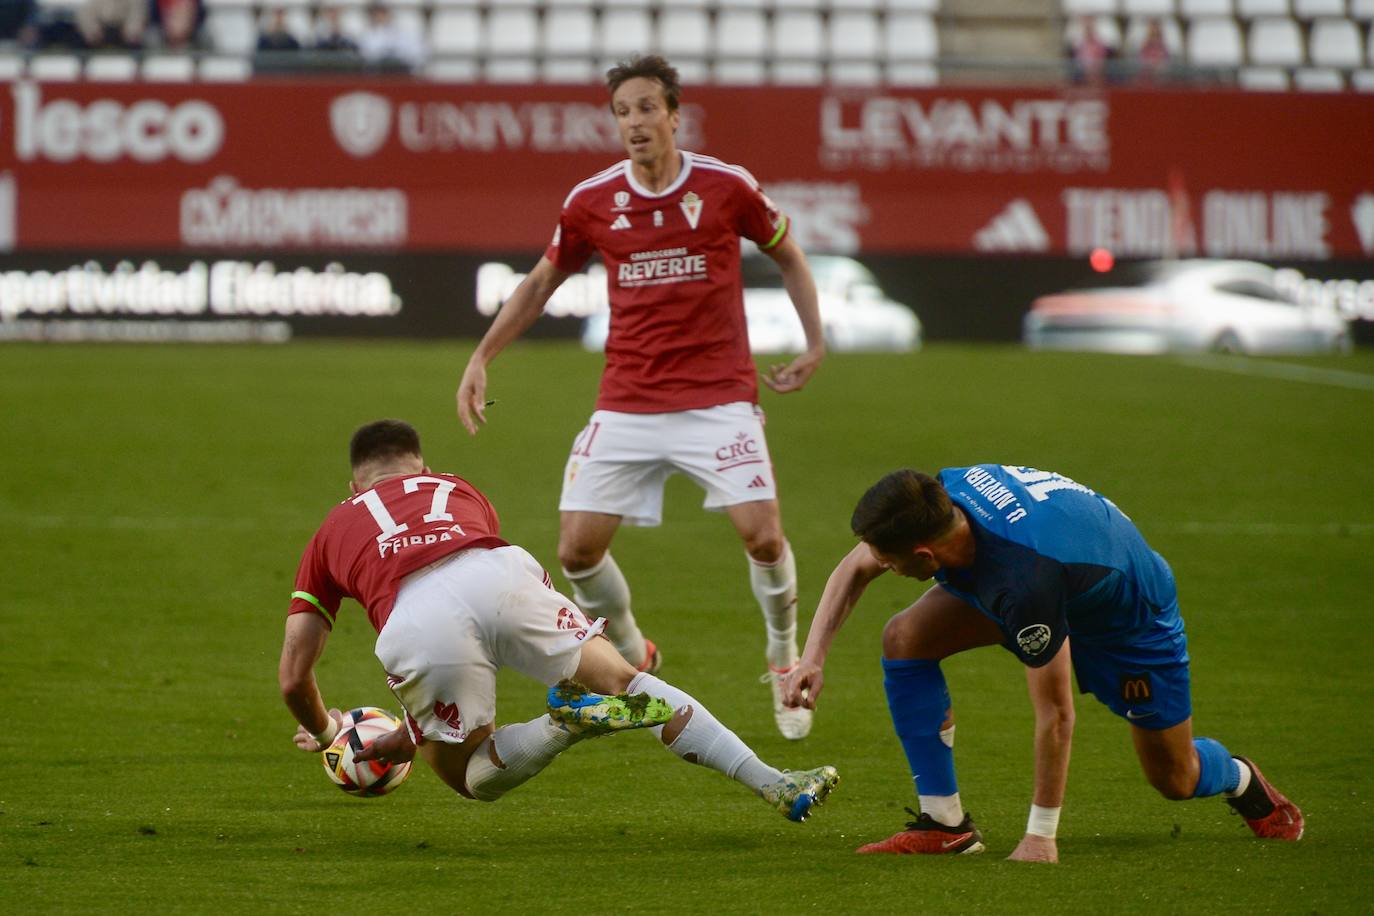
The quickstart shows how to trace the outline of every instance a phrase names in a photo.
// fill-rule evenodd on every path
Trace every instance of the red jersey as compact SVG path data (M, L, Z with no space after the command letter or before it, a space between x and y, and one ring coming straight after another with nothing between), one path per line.
M307 547L299 567L288 614L314 611L323 615L332 628L342 599L350 596L363 605L374 628L380 632L390 614L401 578L454 552L465 549L508 546L499 536L499 521L495 509L481 492L464 480L449 474L421 474L385 479L374 488L340 503L328 516Z
M628 159L578 184L565 200L558 228L544 256L563 272L577 272L594 252L601 252L608 275L610 325L597 408L634 413L660 413L757 400L757 376L749 345L740 274L740 237L748 238L767 251L785 238L789 224L746 170L707 156L682 152L682 170L671 186L655 194L636 183Z

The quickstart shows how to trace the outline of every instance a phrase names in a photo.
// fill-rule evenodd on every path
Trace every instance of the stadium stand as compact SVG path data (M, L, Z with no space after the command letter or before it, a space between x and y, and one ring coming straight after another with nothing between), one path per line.
M1250 24L1248 36L1248 63L1268 67L1292 67L1302 65L1305 61L1304 44L1301 32L1296 22L1288 18L1267 17L1254 19Z
M1186 46L1187 62L1198 68L1211 69L1237 68L1244 62L1240 29L1236 21L1229 17L1212 16L1191 19L1187 25Z
M98 81L130 81L137 78L139 71L139 59L132 54L114 53L93 55L86 63L84 75L87 80Z
M1183 51L1182 31L1177 20L1171 17L1147 16L1133 16L1128 21L1123 41L1124 50L1129 55L1137 53L1144 42L1149 27L1152 22L1159 24L1166 48L1171 56L1176 59L1182 55Z
M1151 26L1158 25L1167 54L1166 79L1229 83L1256 90L1369 91L1374 81L1374 0L270 0L204 0L206 14L195 50L183 53L165 51L150 32L147 50L97 56L55 41L51 48L0 47L0 78L120 80L242 80L257 72L348 71L368 64L356 54L311 51L322 36L326 7L334 9L338 34L357 42L369 32L368 4L383 3L398 26L422 33L428 54L423 66L398 68L433 80L595 82L608 65L632 51L663 52L677 64L688 82L740 84L924 85L975 81L1055 84L1074 73L1066 57L1087 17L1111 53L1105 70L1107 82L1127 82L1142 75L1140 52ZM287 27L305 50L291 55L257 53L257 35L276 9L283 9ZM62 37L78 0L40 0L46 34Z
M1237 7L1237 15L1243 19L1256 19L1266 17L1288 17L1291 12L1289 0L1238 0Z

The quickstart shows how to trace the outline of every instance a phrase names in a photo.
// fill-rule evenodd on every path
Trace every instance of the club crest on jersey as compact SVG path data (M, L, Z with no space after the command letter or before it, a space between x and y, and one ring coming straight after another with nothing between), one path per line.
M1035 624L1022 629L1016 636L1017 643L1021 650L1028 656L1035 656L1040 654L1048 647L1051 637L1051 629L1045 624Z
M631 195L628 191L621 190L614 193L614 203L613 212L628 209Z
M436 700L434 707L434 716L449 726L458 733L462 734L464 730L459 707L456 703L446 703L441 700Z
M702 199L695 192L689 191L681 198L680 207L692 229L696 229L700 220L703 204Z
M577 611L563 606L558 612L555 625L558 629L575 631L574 636L579 642L587 636L587 622L584 616Z

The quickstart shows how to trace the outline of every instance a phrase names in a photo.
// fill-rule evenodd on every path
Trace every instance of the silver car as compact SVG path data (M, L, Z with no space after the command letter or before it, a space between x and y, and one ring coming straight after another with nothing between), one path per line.
M922 341L922 325L912 309L888 298L871 272L861 263L845 256L810 256L808 260L817 285L820 314L827 346L836 351L909 351L919 349ZM782 284L782 278L775 264L764 255L742 259L743 295L751 349L754 353L797 353L805 349L805 338L801 323ZM609 328L609 311L602 310L587 316L582 336L583 346L590 350L603 350Z
M1140 354L1209 351L1255 354L1347 352L1352 344L1347 320L1329 303L1299 304L1283 294L1275 281L1276 269L1257 262L1197 259L1130 264L1112 271L1135 284L1066 291L1037 298L1022 321L1024 342L1033 349L1086 350Z

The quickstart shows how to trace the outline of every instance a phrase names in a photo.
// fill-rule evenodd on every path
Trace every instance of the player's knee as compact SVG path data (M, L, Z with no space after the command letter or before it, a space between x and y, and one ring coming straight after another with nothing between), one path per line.
M882 638L882 650L884 658L895 659L923 658L918 632L907 614L898 614L891 618L884 627Z
M1196 773L1191 774L1177 770L1147 773L1147 778L1154 789L1163 797L1168 800L1179 801L1191 798L1197 782Z
M758 564L771 565L777 563L783 556L785 545L785 539L781 530L770 528L749 534L745 538L745 549L752 560Z
M490 732L489 727L470 737L468 746L462 746L427 742L420 750L431 768L446 785L465 798L478 799L471 786L474 780L473 759L480 756L486 757L490 766L499 769L504 769L504 764L496 753L493 744L488 742L489 753L479 745Z
M592 569L600 563L605 555L605 550L591 547L576 543L560 541L557 551L560 564L563 570L570 575Z

